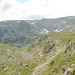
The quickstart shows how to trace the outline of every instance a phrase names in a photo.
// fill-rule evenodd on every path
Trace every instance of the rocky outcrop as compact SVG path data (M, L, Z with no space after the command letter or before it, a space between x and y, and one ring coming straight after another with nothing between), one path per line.
M53 43L49 43L48 45L44 46L43 52L46 53L48 53L54 48L55 44Z
M61 67L62 71L63 71L63 75L75 75L75 64L72 64L71 66L66 69L65 67Z

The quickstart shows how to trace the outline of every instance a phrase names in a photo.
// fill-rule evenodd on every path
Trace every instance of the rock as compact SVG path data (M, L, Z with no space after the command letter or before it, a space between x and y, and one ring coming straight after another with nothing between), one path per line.
M73 64L72 63L71 68L74 68L75 66L75 64Z
M72 68L67 68L64 73L64 75L74 75L74 71L73 73Z
M55 44L50 44L45 47L44 48L44 53L48 53L54 48Z
M67 70L63 67L61 67L61 68L63 72L63 73Z
M20 62L20 66L23 66L23 62Z
M25 67L28 67L30 65L26 64L25 63Z
M51 67L54 63L54 60L50 63Z
M23 69L26 70L27 70L27 68Z

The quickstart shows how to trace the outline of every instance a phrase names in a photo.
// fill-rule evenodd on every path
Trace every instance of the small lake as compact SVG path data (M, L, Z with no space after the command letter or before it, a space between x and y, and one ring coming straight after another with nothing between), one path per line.
M23 47L28 47L32 45L30 44L21 44L17 43L19 44L13 44L9 46L15 46L20 48Z

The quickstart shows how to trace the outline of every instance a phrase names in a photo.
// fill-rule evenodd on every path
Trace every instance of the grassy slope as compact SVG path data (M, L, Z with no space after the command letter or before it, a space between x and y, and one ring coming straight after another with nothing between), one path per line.
M4 45L4 44L0 44L0 75L19 75L20 73L21 75L27 75L32 72L34 67L36 67L37 64L34 65L32 65L33 63L30 63L30 61L29 60L25 60L25 57L24 56L25 56L25 53L23 53L23 50L27 49L24 47L24 48L16 48L16 47L11 47L12 46ZM23 54L23 55L22 55Z
M75 64L75 44L74 46L75 38L75 33L73 32L65 32L67 33L62 32L58 33L60 32L50 32L50 33L39 38L33 43L31 47L27 48L23 47L25 48L18 48L9 46L2 44L0 44L0 75L30 75L28 74L37 75L63 75L63 73L62 66L65 70L66 69L69 67L73 68L72 69L73 72L75 72L75 68L74 68L70 67L73 65L71 64Z
M55 74L59 75L57 74L61 75L59 74L63 75L63 73L62 69L60 70L61 67L64 66L65 70L66 69L71 66L71 65L75 63L75 59L74 61L75 56L71 54L74 53L75 48L74 50L75 45L74 47L74 45L72 45L71 50L69 49L70 50L70 51L66 51L70 53L66 54L65 53L66 49L69 48L70 48L71 45L72 44L74 43L75 39L74 40L75 36L75 33L73 32L68 32L64 33L64 32L59 33L55 32L52 32L50 33L49 34L42 37L35 42L29 50L32 54L32 51L35 57L33 58L36 58L39 65L35 68L33 73L31 74L35 75L36 74L37 75L41 73L41 75L50 75L48 74L57 75ZM49 47L52 45L53 42L55 45L55 47L48 52ZM67 67L66 65L66 68L64 64L68 61L70 61L71 57L72 58L74 59L70 62L68 62ZM54 63L52 67L50 64L54 59L55 65ZM63 66L62 64L60 67L60 63L61 65L62 63L63 61ZM65 61L67 58L69 60ZM31 52L30 50L31 48ZM35 52L34 50L35 48ZM64 56L65 54L65 58Z

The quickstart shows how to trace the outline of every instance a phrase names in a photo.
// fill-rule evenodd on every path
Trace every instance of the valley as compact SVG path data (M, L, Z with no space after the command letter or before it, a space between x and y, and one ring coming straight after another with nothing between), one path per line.
M46 18L39 20L20 20L0 21L0 75L75 75L75 17L73 16L67 16L69 17L64 17L53 19L44 19Z
M46 19L44 18L40 20L14 20L4 21L0 21L0 43L13 43L20 42L18 43L22 42L27 43L32 42L39 37L43 35L48 33L49 31L64 32L70 31L71 32L75 31L75 17L73 16L67 16L69 17L64 17L53 19Z

